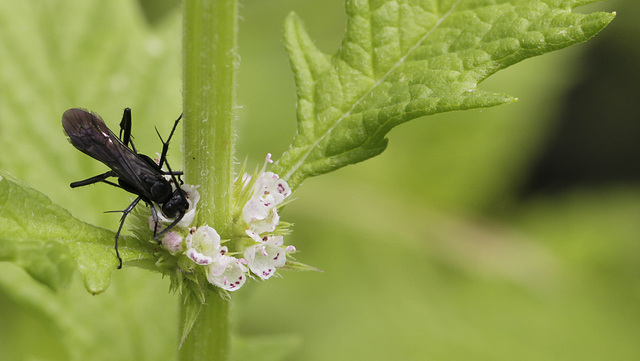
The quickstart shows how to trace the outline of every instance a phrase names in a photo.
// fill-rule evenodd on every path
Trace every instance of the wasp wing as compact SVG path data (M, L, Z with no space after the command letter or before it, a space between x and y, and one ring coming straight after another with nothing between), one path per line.
M124 145L120 139L109 129L99 115L77 108L68 109L63 115L62 120L63 128L70 142L75 148L108 166L116 173L121 182L125 182L127 186L125 189L141 196L147 201L152 198L148 185L162 178L162 174L147 161L131 149Z

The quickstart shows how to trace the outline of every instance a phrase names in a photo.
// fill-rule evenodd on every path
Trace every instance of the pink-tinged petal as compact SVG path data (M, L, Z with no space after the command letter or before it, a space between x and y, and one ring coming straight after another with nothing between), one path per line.
M220 256L221 251L227 252L226 247L221 247L220 242L220 237L213 228L205 225L196 229L193 226L190 230L189 234L186 238L187 256L193 260L196 264L203 265L208 265L212 263L215 258Z
M245 283L247 268L243 265L241 261L230 256L222 256L217 259L216 262L207 269L207 278L210 283L229 291L234 291L240 288ZM221 268L223 272L219 272Z
M257 199L251 198L245 205L242 212L244 221L249 224L255 221L263 220L267 217L269 213L269 209L262 203L261 199Z
M173 253L177 253L182 252L184 248L183 245L183 237L179 233L172 231L168 231L164 236L161 241L162 246L170 252Z
M285 265L286 261L286 251L280 247L270 244L268 240L267 242L249 247L245 249L244 256L248 263L249 268L254 274L263 279L268 279L274 274L277 268Z
M194 249L188 249L186 253L187 257L188 257L195 263L199 265L208 265L212 263L213 262L213 258L204 255L198 252Z

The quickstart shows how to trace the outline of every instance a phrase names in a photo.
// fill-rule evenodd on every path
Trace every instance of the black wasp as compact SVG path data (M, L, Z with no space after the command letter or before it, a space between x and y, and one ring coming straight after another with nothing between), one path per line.
M111 170L87 179L71 183L70 187L75 188L101 182L116 186L136 195L136 199L123 211L119 227L115 237L115 248L119 263L118 269L122 267L122 261L118 249L118 239L125 220L127 216L142 199L150 207L155 224L154 235L156 240L177 224L184 216L188 208L187 196L178 184L176 177L182 175L180 171L172 172L166 158L170 141L182 116L177 119L166 142L158 134L164 146L158 164L146 155L138 153L133 143L131 135L131 110L126 107L120 125L120 133L118 138L107 126L99 115L79 108L73 108L64 112L62 119L62 124L70 142L77 149L108 166ZM163 230L156 234L158 218L154 204L159 206L164 216L175 220ZM117 183L107 180L111 177L117 177ZM169 171L161 170L164 164ZM172 180L167 180L167 174Z

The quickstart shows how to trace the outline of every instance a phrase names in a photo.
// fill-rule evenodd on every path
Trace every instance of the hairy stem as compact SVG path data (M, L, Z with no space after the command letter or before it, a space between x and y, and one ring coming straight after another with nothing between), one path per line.
M238 63L237 48L237 0L185 0L183 4L183 89L185 180L190 184L199 185L200 199L196 224L213 226L223 238L229 237L231 225L231 189L233 178L233 125L235 105L236 71ZM230 351L229 318L230 301L221 297L217 292L207 292L207 303L203 305L198 318L180 353L180 360L228 360ZM181 307L185 307L188 302L182 302ZM186 312L182 309L183 321Z

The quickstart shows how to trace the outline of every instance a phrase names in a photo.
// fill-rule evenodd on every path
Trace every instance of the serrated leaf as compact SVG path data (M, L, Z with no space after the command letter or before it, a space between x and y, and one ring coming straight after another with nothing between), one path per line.
M76 266L84 278L85 286L89 292L96 294L105 290L109 285L111 274L119 264L113 250L114 242L114 232L79 221L66 210L51 202L49 198L24 184L8 174L0 172L0 222L3 230L0 236L0 260L13 262L24 269L35 279L53 289L58 289L67 284ZM120 249L123 260L141 261L145 259L154 259L150 248L123 236Z
M450 0L366 1L348 0L346 4L348 18L347 29L342 45L335 55L330 56L317 49L297 16L292 13L285 22L285 40L298 90L298 132L291 147L273 167L294 188L307 177L324 173L365 160L381 153L387 145L386 135L393 127L421 116L450 111L494 106L515 101L514 97L478 89L477 85L493 73L525 59L585 41L604 28L615 16L608 13L579 14L571 12L573 8L591 1L544 1L518 0L497 2L493 0Z

